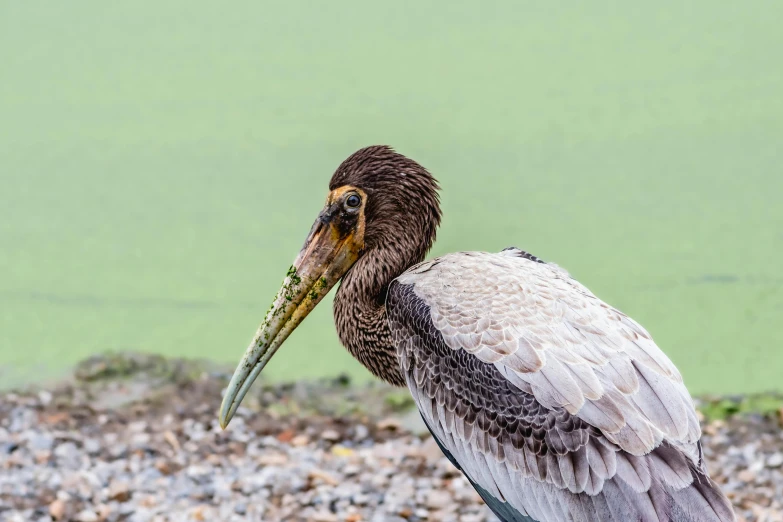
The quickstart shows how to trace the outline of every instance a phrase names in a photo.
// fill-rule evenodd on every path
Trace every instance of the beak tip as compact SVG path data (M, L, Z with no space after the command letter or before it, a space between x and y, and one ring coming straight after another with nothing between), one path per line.
M224 399L223 403L221 405L218 415L218 419L219 425L223 431L225 430L229 424L233 416L233 412L231 406L234 401L228 402Z

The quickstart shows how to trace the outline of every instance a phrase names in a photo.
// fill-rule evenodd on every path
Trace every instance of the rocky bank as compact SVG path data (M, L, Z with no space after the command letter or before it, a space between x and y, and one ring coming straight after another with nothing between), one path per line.
M102 522L224 521L391 522L445 521L480 522L495 520L462 475L448 463L424 429L406 392L379 385L352 385L347 378L292 384L257 383L225 432L217 424L217 409L230 372L209 364L137 354L116 354L91 358L77 367L72 380L48 387L0 394L0 521L27 522L59 521ZM731 498L741 521L783 522L783 402L778 394L761 396L700 398L699 409L705 413L703 441L710 471Z

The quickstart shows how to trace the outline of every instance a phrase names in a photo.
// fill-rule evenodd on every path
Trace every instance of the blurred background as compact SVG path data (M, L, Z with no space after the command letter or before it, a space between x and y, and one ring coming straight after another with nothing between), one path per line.
M441 182L445 218L432 256L456 250L500 250L512 244L564 267L599 296L641 322L684 373L691 392L740 393L779 387L783 356L783 204L783 67L782 3L772 1L627 3L617 0L575 4L513 1L476 2L231 2L0 2L0 387L56 378L84 357L108 350L133 350L235 363L243 352L324 201L331 172L352 151L369 144L389 144L425 165ZM347 372L360 379L370 378L337 343L329 298L296 331L264 374L280 380Z

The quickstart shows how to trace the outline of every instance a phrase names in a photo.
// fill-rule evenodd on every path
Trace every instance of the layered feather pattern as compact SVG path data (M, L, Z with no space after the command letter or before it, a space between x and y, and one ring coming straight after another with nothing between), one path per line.
M528 517L539 522L582 521L684 521L722 522L735 520L729 503L707 475L699 447L700 429L693 405L679 372L638 323L599 299L560 268L514 248L496 254L476 252L453 253L415 266L397 278L389 288L386 308L404 377L423 416L434 436L479 490L495 499L488 505L504 520Z

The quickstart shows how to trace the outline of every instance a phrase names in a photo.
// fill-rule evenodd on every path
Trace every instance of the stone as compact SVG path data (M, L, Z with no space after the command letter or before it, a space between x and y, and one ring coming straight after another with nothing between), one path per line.
M48 509L50 516L55 520L62 520L65 518L67 506L64 500L56 499L48 505Z
M89 509L85 509L77 514L75 518L79 522L98 522L99 518L97 514L93 510Z
M115 501L120 502L127 502L131 498L131 494L129 486L127 482L115 480L110 483L109 487L109 491L108 498Z
M397 431L401 429L402 425L401 421L398 419L393 417L389 417L380 421L376 424L376 428L381 431L388 430Z
M90 455L97 455L101 450L101 446L100 441L94 438L86 438L83 442L83 447L86 452Z
M44 407L38 392L0 395L0 520L27 522L191 522L195 520L237 522L249 520L312 522L497 522L465 477L448 462L431 436L417 434L418 428L407 424L400 412L384 420L372 412L374 387L365 393L349 388L336 391L341 401L321 400L324 385L301 382L296 386L298 414L280 410L273 417L266 406L292 394L290 387L276 384L257 394L258 407L241 413L224 432L217 424L216 414L227 375L213 381L209 376L181 387L167 387L163 399L124 401L122 405L106 409L92 400L96 391L70 390L52 392L51 406ZM733 502L739 521L783 522L783 439L775 416L751 415L732 416L720 422L705 421L703 448L708 470ZM133 383L108 383L111 393L129 395ZM318 409L332 402L340 402L340 412ZM361 409L344 408L345 400L359 401Z
M38 398L41 404L45 406L48 406L51 402L53 397L52 393L46 390L41 390L38 394Z
M440 490L431 490L427 496L425 503L428 508L433 509L441 509L446 507L452 503L452 496L448 492Z
M307 435L301 434L292 438L290 442L292 446L297 447L302 447L307 445L310 441L309 437Z
M369 430L364 424L359 424L354 427L354 440L361 441L365 439L369 436Z
M766 462L766 466L770 468L778 468L783 466L783 452L778 452L768 456Z
M314 522L338 522L338 518L336 514L326 511L318 511L308 517L309 521Z
M313 481L319 481L327 484L331 486L336 486L339 482L333 475L323 470L315 468L311 470L308 475L309 479Z
M334 430L327 430L323 432L322 432L320 436L321 439L324 440L334 442L339 440L340 436L338 432Z
M336 445L332 447L331 452L334 455L338 457L350 457L354 455L355 451L349 448L347 448L341 445Z
M50 433L31 431L26 433L27 445L30 450L36 452L53 450L55 439Z
M176 452L180 451L181 447L178 440L176 436L172 431L166 430L163 434L164 440L170 445L172 449Z

